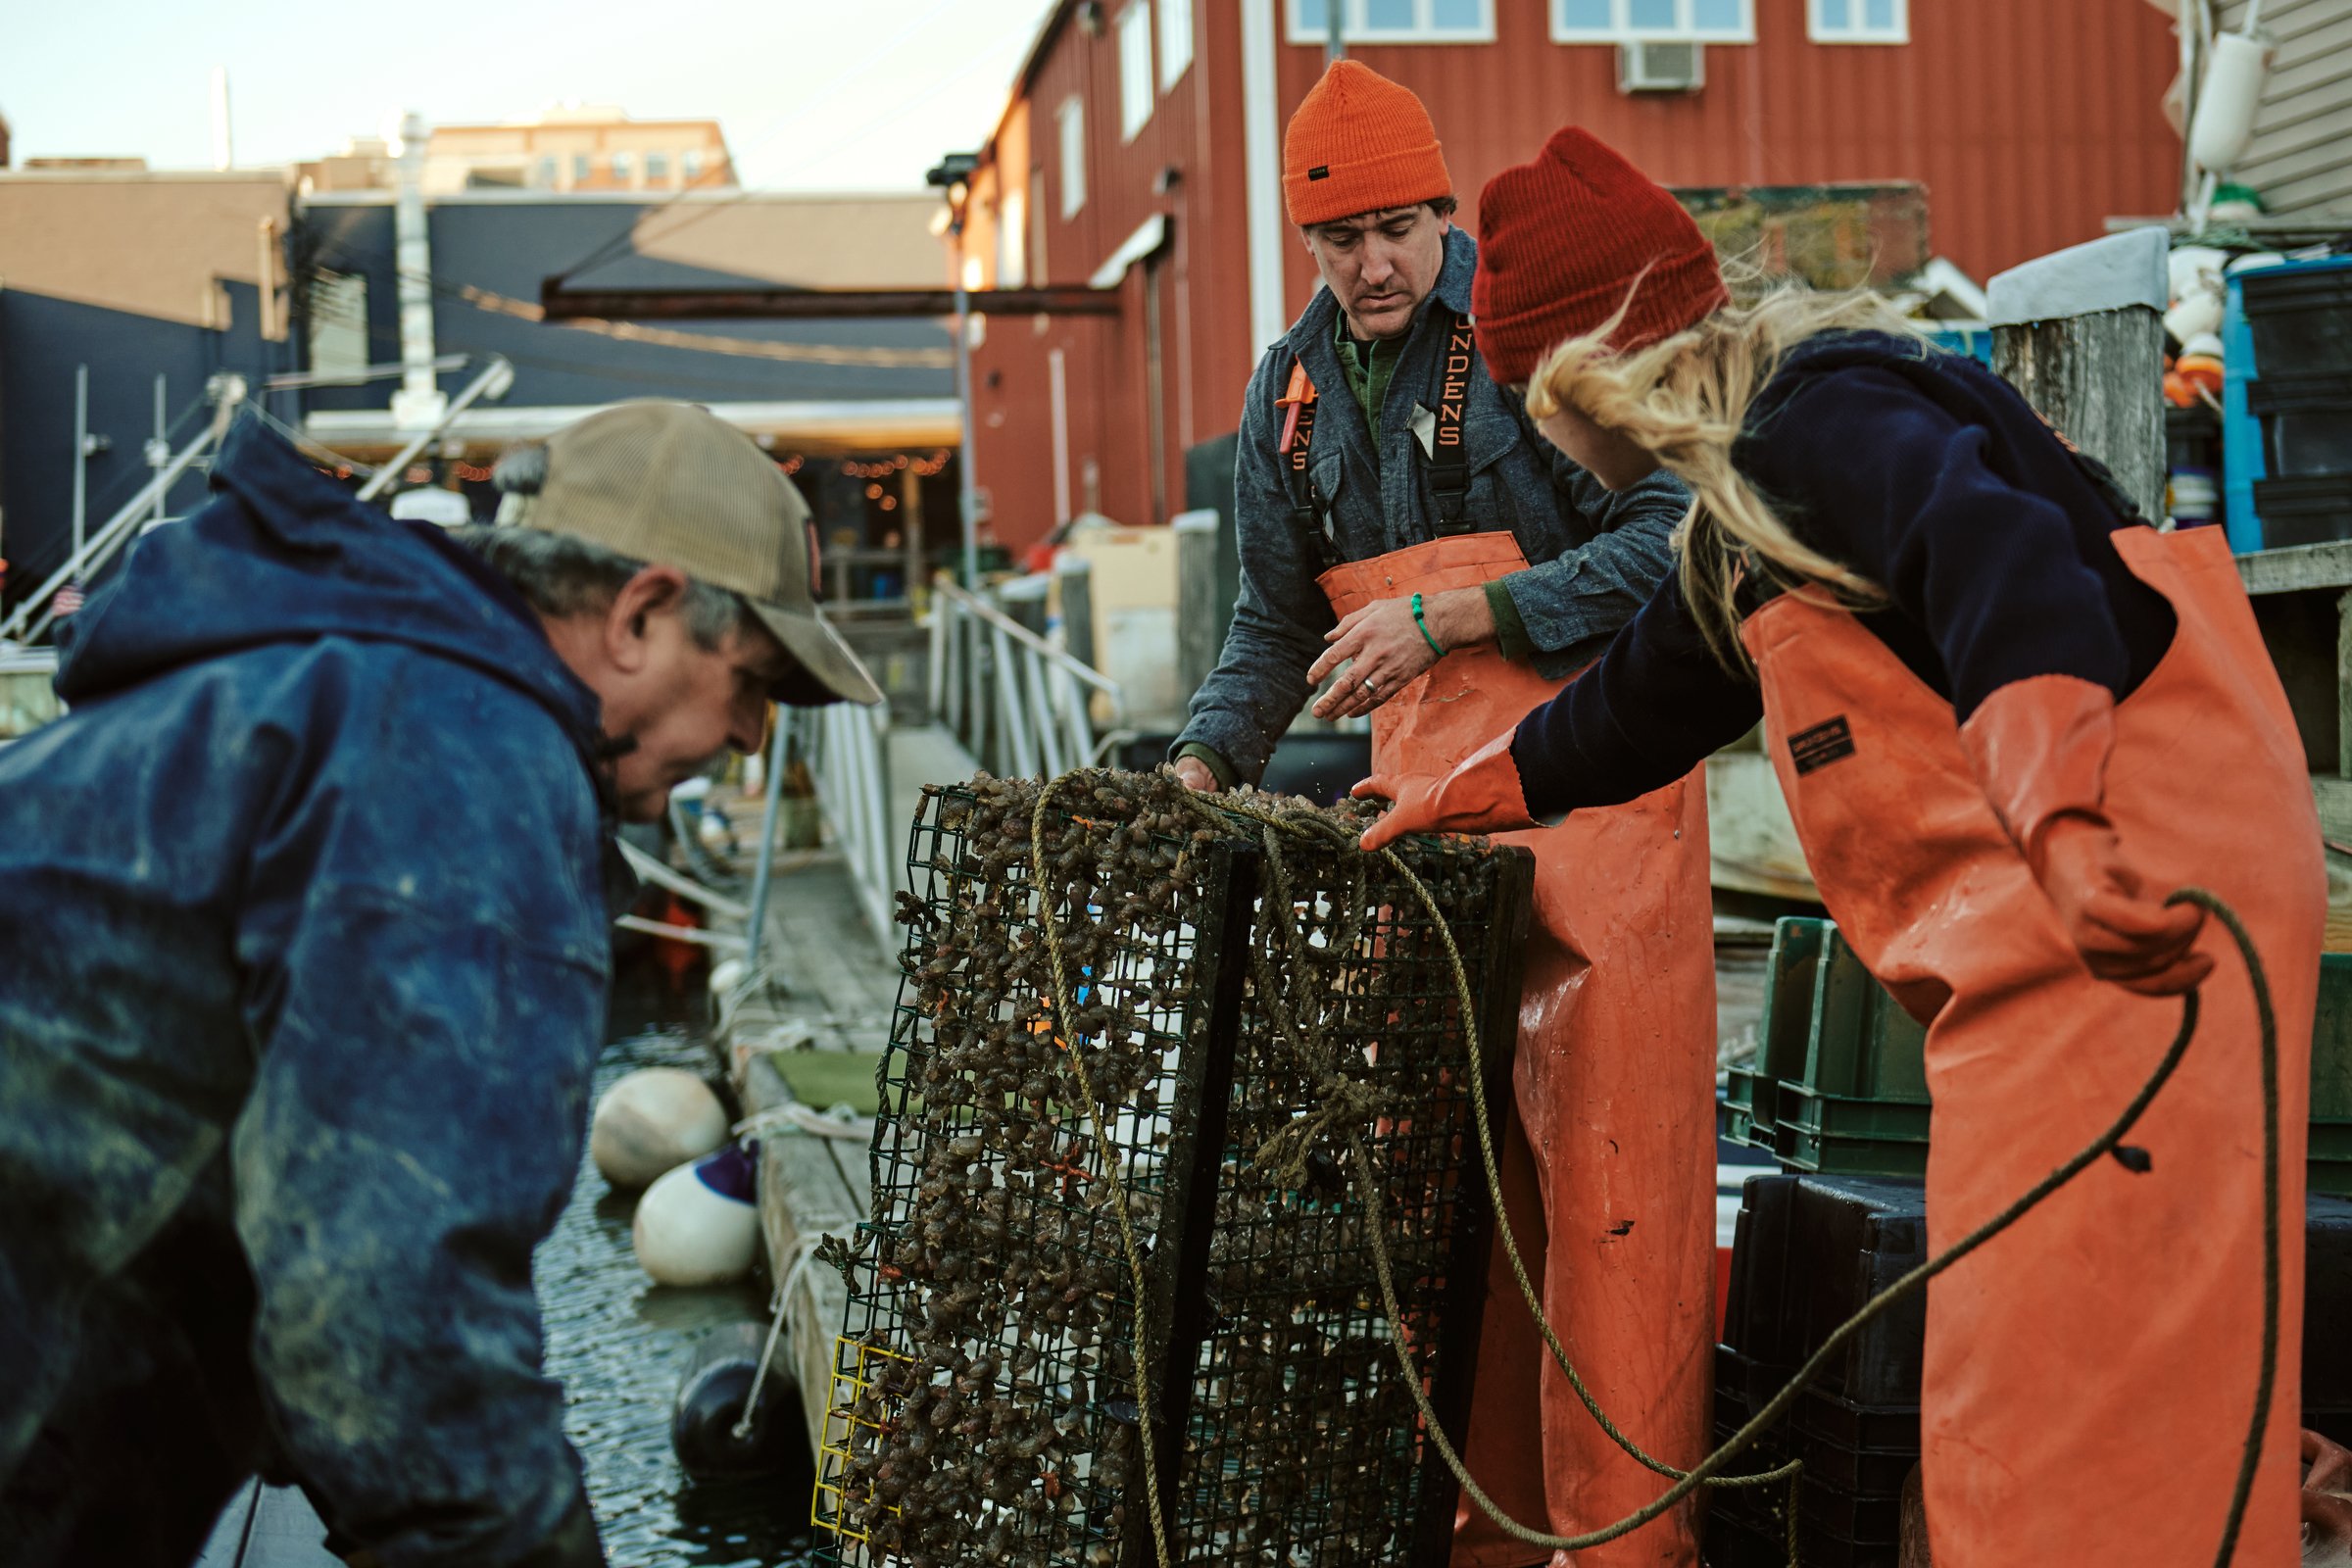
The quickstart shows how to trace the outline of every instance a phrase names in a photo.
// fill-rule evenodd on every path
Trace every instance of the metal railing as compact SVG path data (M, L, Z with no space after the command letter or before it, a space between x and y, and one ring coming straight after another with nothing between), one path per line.
M985 600L943 577L934 580L931 624L930 696L932 711L983 767L1002 776L1049 777L1096 761L1101 741L1092 708L1098 696L1106 702L1109 731L1122 727L1127 716L1120 684L1006 615Z
M893 825L887 735L889 719L887 707L864 708L848 702L810 710L790 710L790 722L799 726L800 754L808 759L819 808L841 849L875 939L889 946L893 935L894 894L901 882L902 832Z
M73 581L97 573L123 544L139 532L150 512L185 471L213 447L225 428L225 418L217 418L188 442L74 552L69 560L29 593L0 624L0 641L27 642L45 632L57 618L57 593ZM243 396L241 386L222 402L231 409Z

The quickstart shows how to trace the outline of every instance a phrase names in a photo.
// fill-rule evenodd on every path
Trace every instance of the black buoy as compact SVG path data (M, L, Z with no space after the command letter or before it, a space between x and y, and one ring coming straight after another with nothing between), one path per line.
M769 1330L763 1323L740 1323L710 1333L697 1348L681 1381L674 1405L671 1427L673 1448L687 1475L698 1480L755 1475L782 1477L785 1494L811 1490L814 1478L800 1392L789 1363L789 1346L779 1343L747 1426L739 1431Z

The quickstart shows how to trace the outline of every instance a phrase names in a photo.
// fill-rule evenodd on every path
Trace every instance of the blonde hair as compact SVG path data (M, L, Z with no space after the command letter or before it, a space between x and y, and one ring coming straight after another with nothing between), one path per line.
M1800 541L1733 465L1733 448L1755 397L1796 344L1830 330L1876 329L1915 338L1918 332L1867 289L1826 294L1788 284L1751 305L1722 307L1681 333L1622 354L1607 343L1625 312L1554 350L1536 372L1526 398L1530 414L1539 420L1566 408L1633 440L1690 487L1693 501L1675 536L1681 586L1711 647L1730 668L1745 667L1735 596L1744 575L1756 572L1788 589L1826 589L1836 602L1856 608L1885 602L1884 588Z

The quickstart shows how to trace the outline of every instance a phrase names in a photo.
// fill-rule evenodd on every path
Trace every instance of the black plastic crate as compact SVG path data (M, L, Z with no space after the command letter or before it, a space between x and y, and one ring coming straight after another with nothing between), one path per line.
M2325 371L2352 371L2352 265L2293 265L2246 269L2236 274L2255 353L2255 371L2259 376Z
M2254 486L2254 505L2266 549L2324 543L2352 538L2352 474L2256 479Z
M1857 1450L1816 1441L1804 1445L1805 1478L1849 1494L1874 1496L1897 1495L1920 1459L1919 1449Z
M1091 771L1060 782L1045 815L1043 890L1031 856L1038 782L989 779L926 793L909 847L903 980L871 1152L873 1209L847 1268L850 1297L827 1413L816 1508L830 1564L1150 1564L1143 1465L1157 1474L1175 1562L1441 1565L1449 1551L1455 1492L1394 1353L1399 1336L1412 1349L1443 1430L1461 1443L1485 1293L1488 1229L1468 1067L1474 1038L1493 1116L1507 1093L1532 863L1524 852L1416 839L1401 852L1447 913L1443 926L1388 863L1355 854L1310 807L1257 797L1285 827L1226 813L1171 778ZM1337 1074L1381 1107L1334 1126L1313 1122ZM1378 1178L1379 1223L1351 1178L1348 1135L1364 1138ZM1373 1236L1389 1255L1403 1319L1392 1325L1378 1285ZM1042 903L1054 917L1069 998L1057 998ZM1145 1274L1139 1295L1116 1217L1129 1211ZM1446 937L1448 927L1477 1010L1465 1014ZM1308 1135L1294 1175L1271 1140Z
M1810 1465L1799 1487L1800 1545L1820 1545L1825 1540L1891 1549L1899 1544L1901 1480L1897 1480L1893 1489L1881 1494L1861 1494L1825 1484L1811 1473Z
M2316 1195L2309 1200L2306 1238L2306 1281L2303 1343L2302 1397L2307 1407L2352 1412L2352 1200Z
M1723 1343L1740 1357L1774 1369L1797 1367L1869 1298L1927 1258L1924 1191L1918 1183L1884 1178L1780 1174L1754 1177L1746 1183L1736 1233ZM1924 1291L1896 1304L1858 1334L1817 1380L1815 1388L1865 1403L1917 1405L1926 1310Z
M1784 1273L1789 1216L1800 1178L1776 1173L1751 1176L1743 1187L1741 1207L1735 1221L1735 1238L1722 1339L1725 1348L1752 1360L1792 1366L1801 1355L1801 1324L1788 1309L1789 1293L1785 1288Z
M2352 473L2352 370L2304 374L2265 375L2247 385L2248 408L2262 429L2265 473L2274 479Z
M1787 1568L1789 1558L1785 1526L1776 1522L1760 1525L1744 1519L1720 1517L1710 1512L1702 1555L1709 1568ZM1801 1529L1801 1508L1798 1558L1802 1568L1896 1568L1900 1549L1894 1545L1861 1544Z
M1800 1393L1788 1415L1793 1443L1801 1446L1806 1439L1850 1450L1885 1453L1921 1451L1919 1408L1864 1405L1808 1388Z

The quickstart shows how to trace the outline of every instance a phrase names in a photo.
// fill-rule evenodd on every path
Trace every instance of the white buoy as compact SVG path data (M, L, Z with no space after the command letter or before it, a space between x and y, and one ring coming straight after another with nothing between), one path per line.
M598 1168L613 1187L625 1189L643 1188L667 1171L707 1155L725 1145L729 1125L725 1110L712 1089L694 1073L675 1068L649 1068L629 1073L614 1083L598 1103L592 1121L589 1150Z
M728 1283L746 1277L753 1266L759 1234L752 1160L743 1148L733 1147L665 1173L640 1199L632 1226L633 1247L641 1267L658 1283L673 1286L699 1286Z
M2220 295L2199 287L2179 299L2163 316L2163 325L2175 340L2183 344L2201 336L2216 333L2223 323L2225 313L2225 301Z
M724 998L739 987L748 973L746 961L739 957L731 957L720 961L711 968L708 982L710 993L715 997Z
M2198 167L2220 175L2234 168L2251 141L2271 56L2271 42L2260 35L2225 32L2214 37L2211 57L2195 106L2189 133L2190 152Z

